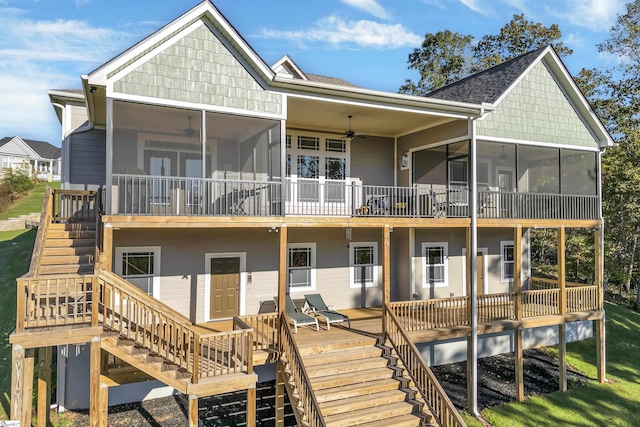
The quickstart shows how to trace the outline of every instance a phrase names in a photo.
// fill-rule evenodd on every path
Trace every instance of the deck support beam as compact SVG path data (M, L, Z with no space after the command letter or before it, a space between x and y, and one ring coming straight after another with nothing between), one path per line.
M20 420L20 425L26 426L31 425L32 394L34 369L34 349L25 349L19 345L14 345L12 352L12 368L11 391L11 397L10 420Z
M246 426L252 426L256 425L256 385L254 384L247 389L247 394L246 417Z
M517 226L514 230L514 280L513 282L515 295L514 308L516 320L521 321L523 317L522 304L522 226ZM514 332L515 369L516 395L517 402L523 402L525 398L524 387L523 335L523 331L521 327L517 327Z
M288 231L287 227L283 226L279 230L279 259L278 282L278 312L280 313L284 312L286 304L287 282L287 251Z
M386 307L390 300L390 283L391 279L390 270L390 231L391 233L390 226L386 225L382 230L382 265L383 275L382 304L382 317L383 333L385 332L386 318Z
M558 325L559 351L559 391L567 391L567 375L566 352L566 325L564 322Z
M523 339L523 332L522 328L517 328L514 332L515 367L516 396L517 402L523 402L525 398L524 386L524 382Z
M100 415L100 377L101 355L101 337L93 337L90 343L90 425L92 427L97 427L101 426L100 421L101 416Z
M565 316L567 308L566 293L566 233L565 226L561 226L558 228L557 243L557 253L558 275L559 297L560 315Z
M113 263L113 226L109 223L105 223L103 226L103 231L102 250L100 260L101 265L104 270L108 271L112 271ZM96 231L99 232L99 230Z
M189 405L188 412L189 424L188 422L189 427L198 427L198 396L194 394L189 394Z
M606 383L606 333L605 322L606 316L603 303L604 299L604 290L603 277L604 265L603 252L604 230L604 223L595 231L594 245L595 243L595 266L594 270L595 274L595 283L598 287L598 309L603 311L603 318L594 322L597 353L597 376L600 383Z
M276 368L275 409L275 427L284 427L284 396L285 390L284 383L284 379L282 371L282 363L276 363Z
M595 331L597 358L597 372L598 380L601 384L607 382L606 375L606 341L605 322L605 318L594 321Z
M38 366L38 373L37 394L38 398L37 403L37 423L38 427L46 427L49 425L50 415L50 403L51 379L52 347L43 347L38 350L39 361Z
M99 426L108 426L108 385L104 383L100 384L99 397Z

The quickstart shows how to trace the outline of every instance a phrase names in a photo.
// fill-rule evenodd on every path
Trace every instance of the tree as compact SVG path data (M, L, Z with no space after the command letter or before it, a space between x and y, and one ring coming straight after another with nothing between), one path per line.
M415 49L408 57L408 68L418 70L421 75L417 84L408 78L398 92L416 95L425 95L434 90L474 73L508 60L532 50L557 41L561 38L561 32L556 23L547 28L541 24L526 20L523 15L514 15L511 21L503 27L498 35L485 35L474 47L472 35L463 35L449 31L443 31L433 34L427 33L421 47ZM558 41L556 49L560 56L570 55L573 51Z

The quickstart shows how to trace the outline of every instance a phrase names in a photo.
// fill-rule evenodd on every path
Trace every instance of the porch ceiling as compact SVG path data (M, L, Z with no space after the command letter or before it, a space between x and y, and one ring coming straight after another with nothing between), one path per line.
M348 115L353 116L352 123L352 130L358 134L392 137L402 135L425 128L434 124L454 120L450 118L421 112L400 111L369 106L330 102L299 98L289 97L288 106L287 128L294 128L332 132L341 135L348 129Z

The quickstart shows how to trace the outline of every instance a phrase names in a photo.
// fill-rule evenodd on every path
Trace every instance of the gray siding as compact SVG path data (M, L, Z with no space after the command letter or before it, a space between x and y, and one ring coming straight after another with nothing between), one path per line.
M69 183L73 189L85 189L94 188L105 185L106 175L105 169L106 165L106 138L104 130L95 129L90 131L70 135L69 172L70 170Z
M410 169L402 170L400 168L401 154L417 147L421 147L456 138L464 137L468 135L468 122L465 120L458 120L411 134L398 139L397 153L398 162L397 166L398 170L398 185L405 186L410 184Z
M356 138L351 141L351 176L360 179L364 185L394 185L394 142L392 138L368 137L364 138Z
M283 95L265 91L241 63L201 20L199 27L176 42L123 77L114 84L114 92L192 103L204 104L272 114L282 114Z

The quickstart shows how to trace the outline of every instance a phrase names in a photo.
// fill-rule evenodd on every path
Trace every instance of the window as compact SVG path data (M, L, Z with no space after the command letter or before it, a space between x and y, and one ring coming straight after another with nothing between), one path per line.
M361 243L352 243L349 245L350 255L350 285L352 288L371 287L378 286L377 274L378 262L378 244L374 242L365 242Z
M513 241L501 241L501 280L504 282L513 280L514 276L514 258L515 254Z
M288 283L290 291L312 290L315 289L315 243L306 243L304 244L294 244L288 245Z
M447 280L448 244L445 242L424 242L422 245L423 271L423 287L443 287L448 285Z
M116 248L116 255L115 272L143 291L156 298L159 298L159 277L160 247L127 247L125 248Z
M343 153L346 152L346 144L344 140L340 139L332 139L328 138L325 140L326 146L325 150L327 151L334 152L339 152Z
M297 141L297 149L315 150L316 151L320 150L320 138L316 137L304 136L298 136Z

